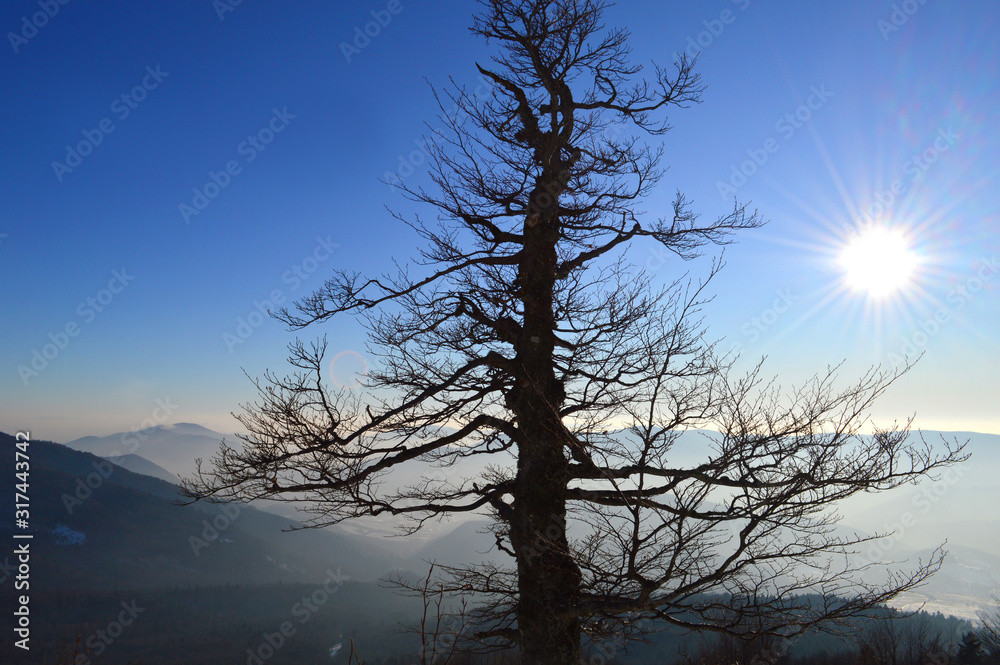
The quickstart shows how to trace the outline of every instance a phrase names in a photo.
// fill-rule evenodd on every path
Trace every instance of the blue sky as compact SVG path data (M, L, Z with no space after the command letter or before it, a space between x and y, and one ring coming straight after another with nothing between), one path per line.
M244 3L204 0L151 3L13 0L0 8L2 103L0 107L0 312L0 429L60 441L130 429L150 419L195 422L227 432L236 426L229 413L255 394L243 372L284 371L285 345L294 338L280 323L253 314L275 295L288 301L309 294L336 267L378 273L413 255L417 239L384 208L415 209L378 179L411 159L420 163L419 140L436 111L428 84L476 83L474 63L489 53L468 31L473 3L452 1ZM915 414L924 428L1000 432L998 401L1000 206L997 183L1000 172L1000 44L996 39L1000 9L994 0L812 3L715 0L711 2L626 2L607 12L607 24L631 28L635 58L669 64L677 52L700 45L699 70L707 86L702 104L670 114L673 128L662 140L669 172L644 209L662 211L680 188L706 219L728 211L733 191L771 222L730 246L706 316L711 332L749 359L768 355L768 372L792 384L843 360L845 381L872 364L891 365L907 351L925 351L922 361L881 402L875 415L883 421ZM876 203L877 222L902 232L919 262L914 278L891 299L876 301L844 287L836 257L860 217ZM364 336L357 325L346 319L305 332L305 338L326 334L342 376L364 363ZM710 258L684 264L639 243L630 249L631 260L666 281L687 270L704 275ZM392 19L361 50L344 49L374 13ZM411 179L418 183L426 169L417 162Z

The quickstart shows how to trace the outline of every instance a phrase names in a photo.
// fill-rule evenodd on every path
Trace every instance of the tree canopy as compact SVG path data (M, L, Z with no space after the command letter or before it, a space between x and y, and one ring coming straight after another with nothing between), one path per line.
M582 636L598 640L613 634L636 636L664 624L733 633L785 635L864 612L923 582L939 565L941 552L908 573L892 572L881 586L860 582L853 552L867 537L836 532L833 504L859 493L892 489L962 459L961 445L946 443L941 451L909 434L909 422L865 435L870 406L900 374L874 370L842 388L833 367L787 395L756 367L741 375L708 337L700 315L718 259L700 281L680 274L667 285L629 264L626 250L632 243L653 243L677 255L676 267L763 221L739 201L723 216L703 222L680 191L666 216L645 212L640 204L664 179L663 150L646 142L669 129L666 112L698 103L704 89L692 61L683 56L670 69L633 63L627 31L603 26L604 0L485 0L480 5L471 30L495 49L489 63L475 65L491 86L480 96L455 83L437 94L446 130L429 144L431 186L394 185L435 214L434 221L397 215L426 243L416 260L388 276L337 272L320 289L277 316L297 331L342 315L356 315L367 327L374 364L363 393L332 389L324 381L325 342L292 344L289 376L270 373L256 383L261 397L239 416L248 433L238 446L226 445L186 488L192 498L303 501L318 528L361 516L406 516L413 531L430 519L482 511L492 515L496 546L512 564L445 568L441 589L478 600L471 638L479 648L519 647L525 663L578 663ZM485 459L477 478L434 475L404 487L390 481L400 467L449 466L469 457ZM675 462L674 450L682 431L708 429L703 463L685 466Z

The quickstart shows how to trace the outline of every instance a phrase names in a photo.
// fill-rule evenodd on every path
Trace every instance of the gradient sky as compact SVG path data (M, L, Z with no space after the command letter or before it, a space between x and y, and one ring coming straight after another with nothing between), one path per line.
M156 417L232 431L236 424L228 414L255 394L245 375L284 370L285 345L295 337L274 320L260 321L241 345L225 341L273 292L289 300L309 294L334 267L377 273L414 254L417 238L383 208L415 209L378 179L416 149L436 111L428 84L475 83L475 62L487 59L487 48L469 34L470 2L401 0L399 13L349 62L342 45L390 2L242 2L187 0L152 3L71 0L47 18L36 0L9 0L0 10L0 78L0 262L0 431L31 430L34 437L60 441L127 430ZM769 145L766 161L735 192L771 222L726 249L727 267L711 288L718 296L705 312L711 332L750 359L768 355L768 372L791 384L844 359L845 381L872 364L890 365L906 348L926 351L920 364L894 387L875 412L882 421L916 415L923 428L999 433L1000 274L988 267L1000 254L1000 50L997 0L815 3L715 0L711 2L622 2L607 13L607 24L629 27L636 59L667 64L700 40L699 70L708 86L702 104L670 114L674 129L662 139L668 173L644 209L665 211L677 188L685 192L705 219L725 213L733 205L719 191L743 163ZM920 259L917 277L898 297L876 303L844 287L836 258L863 211L880 200L887 205L878 222L904 231ZM345 319L306 331L305 338L327 334L341 380L362 363L365 338L357 325ZM710 257L685 264L638 243L630 249L632 261L666 281L687 270L703 276ZM228 184L195 216L179 209L229 165ZM47 345L64 345L36 375L24 373ZM66 150L82 142L96 143L78 162ZM426 175L418 163L413 182Z

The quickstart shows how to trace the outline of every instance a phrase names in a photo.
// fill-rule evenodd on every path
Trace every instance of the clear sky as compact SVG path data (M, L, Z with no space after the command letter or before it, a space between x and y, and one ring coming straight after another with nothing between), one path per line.
M0 431L31 429L34 437L58 440L126 430L154 419L234 430L230 412L255 395L243 372L283 371L289 331L253 313L274 295L289 300L311 293L334 267L378 273L413 255L417 238L383 208L414 209L380 179L388 170L418 180L426 175L418 142L436 113L428 83L471 82L488 52L468 31L473 3L450 0L249 2L185 0L157 3L63 0L8 0L0 10L0 151L0 313ZM678 188L706 219L728 211L734 193L771 221L726 250L727 267L713 284L717 297L705 313L712 333L750 358L769 355L769 371L793 383L845 359L844 380L873 364L892 365L906 353L925 351L923 359L883 400L876 415L885 420L916 415L924 428L1000 433L1000 265L1000 90L1000 7L995 0L849 0L833 3L743 0L672 2L632 0L608 11L607 23L631 28L636 59L670 64L678 51L701 49L698 68L708 86L701 105L671 113L674 130L662 138L669 171L645 210L664 210ZM887 275L865 276L863 266L846 275L841 252L866 210L889 233L869 250L893 276L911 272L888 296L877 298L863 288ZM363 362L364 339L357 325L346 319L304 333L328 336L341 380ZM704 275L709 258L685 265L640 244L630 250L632 260L666 282L685 270ZM893 264L893 237L915 264ZM347 49L367 24L374 37Z

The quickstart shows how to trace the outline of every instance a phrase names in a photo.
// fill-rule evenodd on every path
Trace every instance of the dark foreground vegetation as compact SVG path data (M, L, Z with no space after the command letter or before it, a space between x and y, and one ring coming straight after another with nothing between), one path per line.
M416 599L401 598L376 584L345 582L329 594L320 593L319 584L236 585L148 590L46 592L37 595L35 647L26 662L60 665L263 665L348 664L352 645L365 665L405 665L434 662L439 665L497 665L519 662L514 654L448 655L454 624L446 622L439 632L437 657L422 653L420 635L403 630L402 625L416 626L422 606ZM624 645L612 639L600 645L585 645L583 662L587 665L660 665L955 665L1000 663L1000 651L989 652L988 635L965 620L924 612L909 617L885 608L869 618L851 620L840 637L812 632L796 639L759 638L750 640L668 631L649 635L649 643ZM123 611L123 603L139 611L129 625L115 626ZM2 637L4 653L14 653L9 635Z

